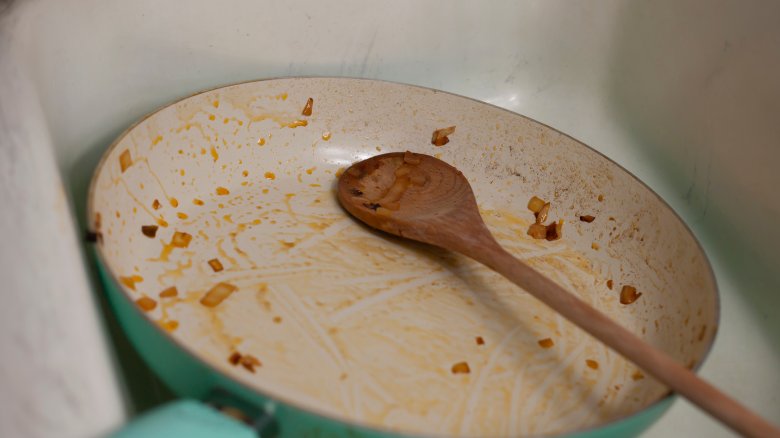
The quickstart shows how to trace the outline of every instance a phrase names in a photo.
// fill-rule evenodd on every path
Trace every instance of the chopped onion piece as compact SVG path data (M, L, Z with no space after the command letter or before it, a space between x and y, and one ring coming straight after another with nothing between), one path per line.
M642 294L641 292L637 292L637 290L635 287L628 285L624 285L621 290L620 295L620 303L626 305L634 303Z
M208 261L209 266L213 269L214 272L219 272L223 270L223 266L219 260L215 258Z
M164 298L168 298L175 297L178 295L178 291L176 287L172 285L172 287L167 288L159 293L159 297Z
M187 248L190 243L192 239L191 235L185 232L180 232L176 231L172 237L171 241L171 245L175 247L182 248Z
M547 227L542 224L535 223L531 225L530 224L527 234L535 239L545 239L547 235Z
M141 227L142 235L143 233L146 237L153 238L154 238L158 229L158 225L145 225Z
M538 341L539 346L543 348L548 349L554 346L554 341L550 338L546 338Z
M558 222L547 225L546 230L546 240L550 241L559 240L562 236L562 232L563 220L559 220Z
M455 126L451 126L449 127L435 130L432 135L431 143L436 146L442 146L446 145L449 141L448 135L450 135L455 132Z
M147 297L142 297L136 300L136 304L143 310L147 312L152 310L157 307L157 303L154 299Z
M313 103L314 101L312 97L308 98L304 108L303 109L301 114L305 116L310 116L312 115Z
M542 208L546 203L545 201L535 196L533 196L529 201L527 206L529 210L536 214L540 212Z
M542 224L547 220L548 214L550 208L550 204L551 203L547 202L542 207L536 215L536 223L538 224Z
M220 282L209 290L206 294L200 301L201 304L207 307L215 307L231 295L238 287L228 283Z
M453 374L469 374L470 372L470 368L467 362L459 362L453 365L451 370Z
M121 172L123 173L133 164L131 155L129 150L124 150L121 154L119 158Z

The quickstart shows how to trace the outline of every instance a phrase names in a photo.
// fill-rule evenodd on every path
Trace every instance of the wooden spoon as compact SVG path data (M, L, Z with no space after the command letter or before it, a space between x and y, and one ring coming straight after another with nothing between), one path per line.
M338 182L338 200L347 211L371 227L399 236L434 245L460 253L484 264L507 278L620 354L739 433L754 437L780 437L779 430L705 381L664 353L639 338L503 249L494 238L481 218L473 191L462 173L447 163L427 155L406 152L379 155L354 164L343 173Z

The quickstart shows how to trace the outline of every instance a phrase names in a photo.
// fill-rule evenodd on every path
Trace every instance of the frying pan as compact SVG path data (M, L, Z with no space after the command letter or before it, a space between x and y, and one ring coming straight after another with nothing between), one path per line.
M665 202L623 168L587 146L541 123L487 104L435 90L379 81L341 78L284 78L243 83L203 92L171 104L136 123L113 143L96 169L89 193L88 212L101 278L117 316L140 354L181 399L133 422L117 436L171 435L270 436L628 436L638 434L667 409L674 398L666 388L489 269L455 254L382 235L355 222L339 206L334 195L335 180L346 165L379 153L408 150L435 155L462 170L474 189L485 221L504 247L691 369L698 367L713 342L718 320L718 292L708 260L691 232ZM565 221L560 241L535 240L525 233L535 218L526 206L533 195L551 202L550 219ZM433 130L456 126L445 146L431 143ZM627 285L642 295L632 304L621 304L620 292ZM301 113L311 97L311 116Z

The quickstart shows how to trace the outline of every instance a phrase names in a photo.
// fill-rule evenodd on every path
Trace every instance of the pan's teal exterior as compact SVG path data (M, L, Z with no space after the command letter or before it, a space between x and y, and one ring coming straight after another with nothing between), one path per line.
M210 437L245 438L256 436L300 438L309 437L387 438L406 436L353 425L296 408L267 398L212 369L179 346L159 328L146 318L121 290L97 256L99 274L111 304L120 322L131 341L147 363L158 375L182 400L164 405L136 420L114 435L115 438L172 437L205 438ZM637 436L661 416L672 404L674 397L670 396L631 416L604 426L569 435L573 438L621 438ZM251 427L218 412L202 402L211 399L216 390L225 393L238 402L244 402L259 413L256 427Z

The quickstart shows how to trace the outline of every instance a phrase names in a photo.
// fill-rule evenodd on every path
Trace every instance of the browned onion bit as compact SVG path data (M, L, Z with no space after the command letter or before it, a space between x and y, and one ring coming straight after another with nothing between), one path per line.
M436 146L444 146L451 140L447 137L455 132L455 126L450 126L450 127L438 129L433 132L432 137L431 143Z
M635 287L628 285L624 285L621 290L620 295L620 303L626 305L634 303L642 294L641 292L637 292L637 290Z

